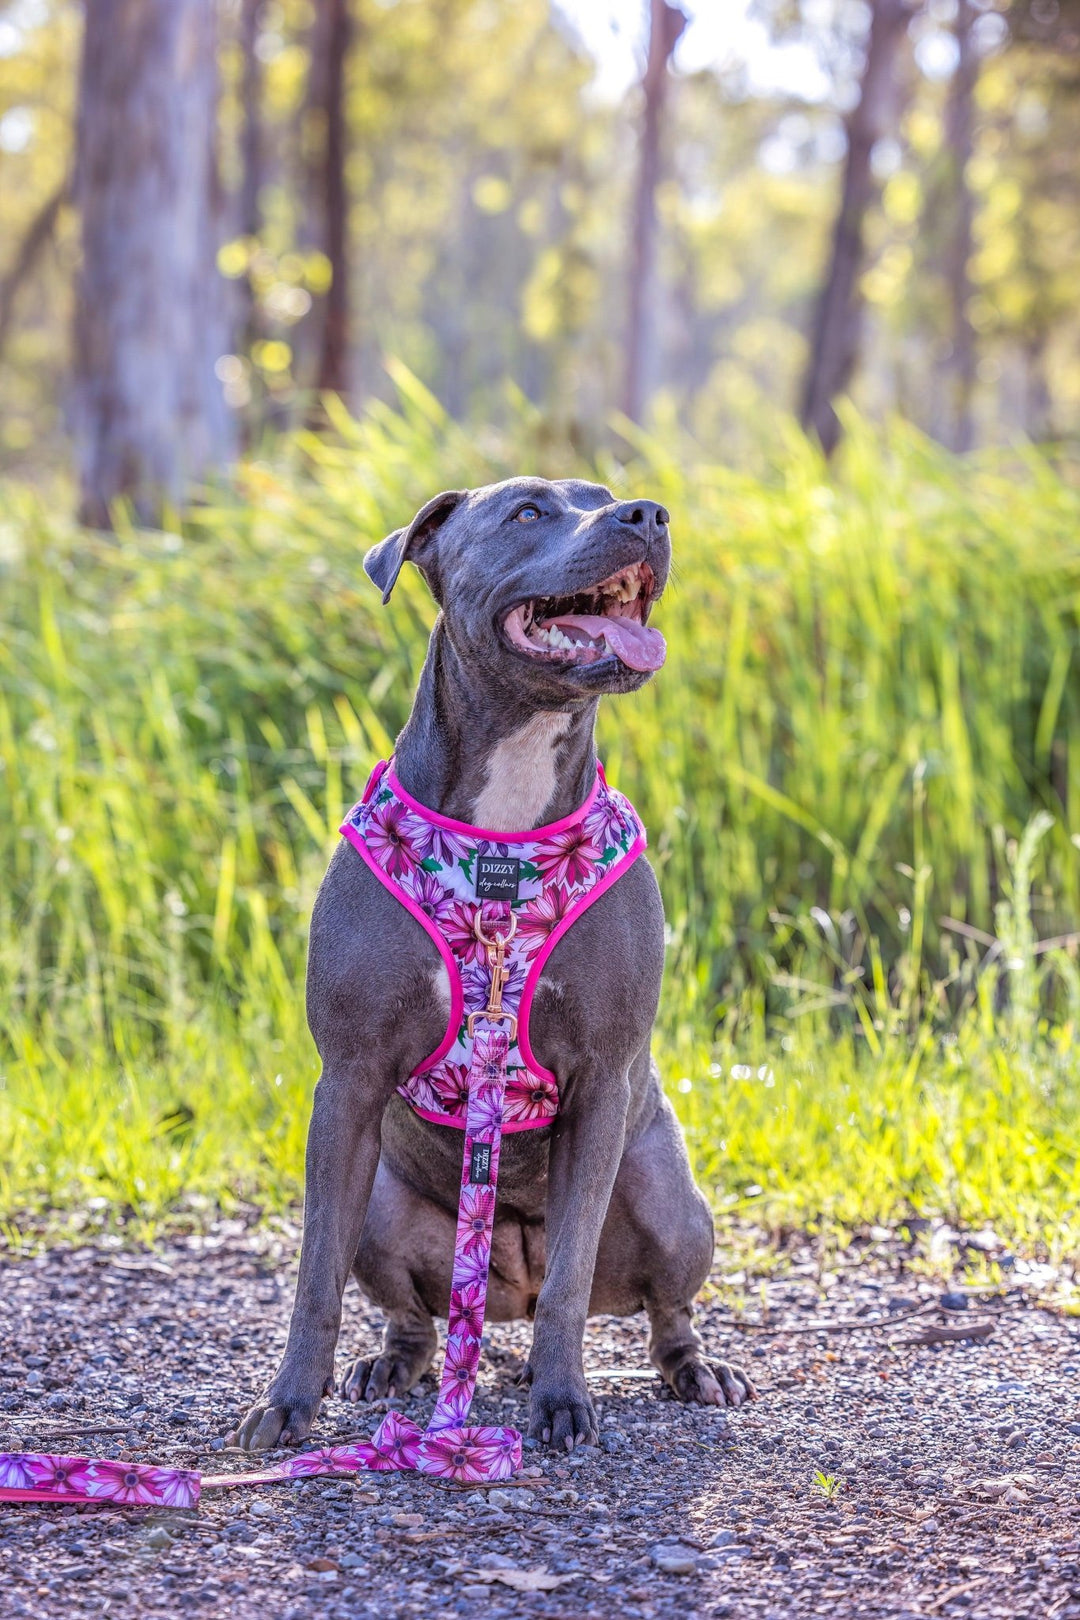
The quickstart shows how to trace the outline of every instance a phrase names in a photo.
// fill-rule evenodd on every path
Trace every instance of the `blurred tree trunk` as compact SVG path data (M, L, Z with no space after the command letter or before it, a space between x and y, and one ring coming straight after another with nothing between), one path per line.
M969 269L973 243L973 199L966 172L973 150L974 97L980 64L971 31L977 13L970 0L958 0L954 28L958 51L957 65L951 81L944 118L944 137L950 173L949 211L953 224L946 256L946 266L951 332L946 372L948 420L947 439L950 448L960 453L970 450L973 438L972 405L976 364L976 342L969 311L972 290Z
M345 72L352 31L349 0L316 0L315 18L311 32L309 102L319 133L313 179L321 210L319 245L329 261L332 279L324 301L315 386L319 392L330 390L347 396L350 378L350 267L346 165L347 135L345 101Z
M228 296L215 265L221 207L215 148L218 89L216 0L87 0L79 99L76 197L82 216L83 260L76 293L74 419L83 521L108 527L110 502L126 496L141 521L156 522L164 502L180 504L195 484L223 468L232 455L236 431L214 371L216 360L228 347Z
M858 101L847 121L847 148L840 206L833 230L830 261L814 318L810 359L804 385L800 416L804 429L817 436L827 454L831 454L839 439L841 429L832 403L847 388L858 356L862 308L857 285L862 265L865 218L877 192L871 161L874 144L895 126L897 111L896 54L911 13L908 0L872 0L870 34Z
M236 235L257 240L261 228L260 193L263 181L262 66L258 53L258 44L267 0L242 0L239 22L238 41L242 65L240 90L243 118L240 146L240 183L236 199ZM242 305L238 324L240 352L247 353L259 335L256 302L251 278L249 274L240 281Z
M667 0L650 0L650 31L646 67L642 82L643 100L638 169L633 209L628 321L625 352L625 370L622 409L633 421L640 421L647 406L655 369L656 315L656 251L657 229L656 193L660 178L662 129L668 81L668 64L688 20L682 11Z

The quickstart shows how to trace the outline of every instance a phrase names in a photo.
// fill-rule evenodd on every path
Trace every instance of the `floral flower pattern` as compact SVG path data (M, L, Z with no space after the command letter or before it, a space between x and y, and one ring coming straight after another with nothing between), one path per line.
M407 871L401 878L402 887L423 913L439 927L450 912L453 904L444 886L435 875L421 869Z
M504 1106L504 1114L507 1122L531 1121L543 1121L551 1118L558 1106L558 1092L553 1082L548 1078L524 1072L512 1079L507 1085Z
M35 1464L51 1462L52 1458L30 1454L14 1454L0 1453L0 1489L17 1490L36 1489L34 1471Z
M582 822L536 844L533 862L541 872L553 882L579 886L587 881L592 871L600 861L601 855Z
M482 1286L473 1283L452 1290L448 1326L449 1338L470 1335L478 1340L481 1336L486 1302L484 1297L485 1291Z
M197 1505L200 1492L200 1475L193 1471L120 1461L103 1461L57 1454L26 1453L22 1454L0 1454L0 1498L15 1499L104 1500L121 1505L153 1505L189 1508Z
M518 919L518 934L521 939L521 947L530 957L534 956L547 941L554 929L569 914L574 902L573 892L561 884L553 883L545 887L542 893L523 908Z
M422 858L422 850L410 823L414 820L404 806L394 801L377 805L369 820L366 833L370 846L380 865L390 878L400 878L418 867Z
M43 1454L34 1458L29 1465L35 1487L40 1488L47 1487L60 1494L80 1495L85 1493L90 1477L90 1464L87 1459L60 1455Z

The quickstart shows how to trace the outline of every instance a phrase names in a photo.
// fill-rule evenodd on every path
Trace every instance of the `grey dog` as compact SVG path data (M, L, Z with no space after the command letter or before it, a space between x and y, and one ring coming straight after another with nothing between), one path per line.
M567 931L545 966L531 1014L533 1049L559 1082L560 1112L551 1125L505 1137L493 1242L488 1320L534 1319L533 1343L523 1379L530 1387L529 1436L562 1447L597 1443L597 1421L583 1370L583 1335L588 1314L648 1312L650 1360L682 1400L738 1406L757 1394L741 1369L707 1358L692 1322L692 1303L710 1268L714 1238L709 1206L694 1183L679 1125L660 1085L649 1042L660 991L664 948L662 903L652 868L640 859ZM444 492L368 553L364 566L387 600L405 560L418 566L440 607L410 717L396 744L399 781L421 803L462 821L508 831L542 826L581 806L596 773L594 722L600 696L637 690L662 657L663 643L646 622L667 581L670 564L668 514L654 500L621 501L592 483L517 478L475 490ZM438 1344L433 1318L447 1313L461 1168L461 1133L420 1119L395 1090L440 1044L448 1012L447 975L430 938L345 843L336 851L314 906L307 983L309 1024L322 1060L308 1136L303 1244L287 1345L278 1372L238 1429L239 1444L257 1450L304 1440L333 1382L343 1292L349 1273L388 1318L381 1352L352 1362L341 1390L353 1402L405 1395L430 1366ZM585 611L621 619L602 636L553 636L553 620Z

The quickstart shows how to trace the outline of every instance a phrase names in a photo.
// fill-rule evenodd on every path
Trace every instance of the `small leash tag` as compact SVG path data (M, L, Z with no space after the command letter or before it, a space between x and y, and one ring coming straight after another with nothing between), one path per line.
M489 1184L491 1177L491 1144L482 1142L472 1142L471 1147L469 1180L472 1185Z
M484 855L478 855L475 878L475 890L477 898L498 901L517 901L519 892L521 862L519 858Z

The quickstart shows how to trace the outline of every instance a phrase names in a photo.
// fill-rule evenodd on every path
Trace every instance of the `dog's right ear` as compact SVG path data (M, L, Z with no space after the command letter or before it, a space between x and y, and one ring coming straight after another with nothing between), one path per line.
M466 497L467 490L451 490L437 495L423 506L407 528L396 530L369 550L364 558L363 568L382 593L383 604L388 601L405 560L413 561L432 585L430 562L425 567L425 552L429 552L432 537Z

